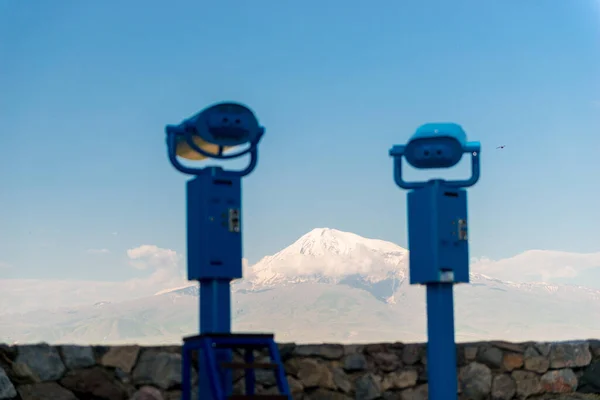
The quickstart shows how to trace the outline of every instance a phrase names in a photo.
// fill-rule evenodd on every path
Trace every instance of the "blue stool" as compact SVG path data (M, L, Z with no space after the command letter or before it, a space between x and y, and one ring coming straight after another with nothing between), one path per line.
M191 389L192 352L199 351L199 361L203 366L211 386L212 400L240 399L288 400L292 399L283 364L273 334L249 334L213 333L211 334L204 334L183 338L184 342L182 350L182 400L191 400ZM255 395L255 369L268 369L274 371L280 395ZM231 379L230 371L234 369L245 369L245 395L233 395L227 394L223 384L224 379ZM234 349L244 350L244 363L226 362L218 362L217 351L230 351ZM271 363L255 363L253 350L268 349Z

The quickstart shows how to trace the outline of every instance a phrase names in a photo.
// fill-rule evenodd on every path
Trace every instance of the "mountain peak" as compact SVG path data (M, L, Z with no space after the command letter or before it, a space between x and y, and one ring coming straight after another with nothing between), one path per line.
M406 260L407 250L393 243L377 239L364 238L356 234L329 228L316 228L305 234L288 247L271 256L265 257L252 267L252 275L250 279L255 286L268 286L285 282L294 283L311 281L332 283L350 279L357 279L370 282L379 282L390 278L396 280L406 275Z
M395 244L382 240L365 238L353 233L325 227L326 228L315 228L301 237L290 246L278 254L283 252L316 256L323 256L329 254L343 255L351 253L359 248L389 252L394 252L405 253L406 250Z

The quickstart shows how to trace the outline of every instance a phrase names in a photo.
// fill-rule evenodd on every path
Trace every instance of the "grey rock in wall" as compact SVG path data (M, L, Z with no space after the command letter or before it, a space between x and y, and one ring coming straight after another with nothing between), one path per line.
M0 346L0 400L72 400L76 399L137 400L175 400L181 397L181 363L180 348L176 346L154 347L126 346L66 346L56 347L39 344L31 346ZM460 400L560 399L565 400L600 398L600 341L587 341L570 343L523 343L489 342L458 344L457 349L458 396ZM293 399L423 400L428 398L428 387L426 344L385 343L353 345L324 344L320 345L298 345L288 343L279 345ZM271 371L256 374L257 394L277 394L276 381ZM234 373L234 393L244 394L244 371ZM265 361L266 353L256 352L256 360ZM193 369L192 385L197 385L197 372ZM234 352L234 358L239 361L241 356Z

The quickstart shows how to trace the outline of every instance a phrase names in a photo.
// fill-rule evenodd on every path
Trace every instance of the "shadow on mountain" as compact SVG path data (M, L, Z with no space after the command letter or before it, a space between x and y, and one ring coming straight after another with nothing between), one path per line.
M170 291L165 293L162 294L164 295L173 295L173 294L185 296L199 296L199 287L196 285L192 285L194 286L190 286L183 288L179 289Z
M384 302L394 294L402 284L402 281L396 277L389 278L376 282L370 282L366 280L359 274L354 274L346 277L339 282L340 285L344 285L353 288L365 290L378 300Z
M484 283L470 283L468 284L472 287L485 287L491 290L493 290L503 292L507 292L507 290L501 288L493 287L489 286Z
M273 290L273 288L266 288L262 289L240 289L236 290L236 293L246 294L249 293L257 293L268 292Z
M173 290L162 294L164 295L170 295L189 296L198 297L200 290L198 286L194 285L195 286L191 286L179 289ZM273 290L273 288L255 289L250 289L239 288L235 289L236 293L248 294L246 293L258 293L267 292ZM231 288L234 290L234 287Z

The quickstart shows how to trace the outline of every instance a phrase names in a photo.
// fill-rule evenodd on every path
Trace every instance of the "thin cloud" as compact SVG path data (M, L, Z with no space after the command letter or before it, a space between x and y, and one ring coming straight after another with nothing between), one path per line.
M4 313L24 312L33 310L94 304L100 301L118 302L153 295L160 290L176 287L189 286L190 282L186 278L181 267L181 258L175 250L161 248L153 245L144 245L127 250L126 254L127 260L134 267L140 270L140 277L119 281L50 280L40 279L0 279L0 315ZM106 278L119 278L113 275ZM0 263L0 269L6 263Z
M113 232L110 234L114 236L118 235L118 232Z
M102 254L106 254L110 253L110 250L103 248L101 249L88 249L87 252L89 254L96 254L94 255Z
M581 279L581 284L587 285L594 283L585 281L585 275L591 271L600 267L600 253L573 253L545 250L529 250L513 257L497 260L492 260L488 258L473 259L471 263L471 270L495 278L507 281L522 282L540 282L555 283L565 279Z
M181 256L174 250L163 248L153 245L144 245L127 250L127 255L129 259L129 264L136 269L146 271L152 271L151 275L142 281L134 280L134 283L138 283L146 285L151 284L171 285L175 282L179 283L185 280L182 275L182 271L180 267Z
M0 270L3 269L12 269L13 267L12 265L7 263L3 262L0 261Z
M180 257L174 250L162 248L154 245L143 245L138 247L127 250L127 255L130 260L130 264L134 267L142 270L150 268L155 269L173 268L179 261Z

